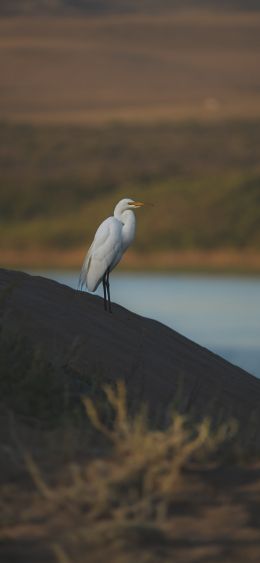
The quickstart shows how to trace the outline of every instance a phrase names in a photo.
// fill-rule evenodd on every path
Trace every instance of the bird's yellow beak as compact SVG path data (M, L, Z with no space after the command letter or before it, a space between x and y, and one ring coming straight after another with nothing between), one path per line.
M143 202L135 201L134 201L130 203L130 205L136 208L137 208L141 207L145 205Z

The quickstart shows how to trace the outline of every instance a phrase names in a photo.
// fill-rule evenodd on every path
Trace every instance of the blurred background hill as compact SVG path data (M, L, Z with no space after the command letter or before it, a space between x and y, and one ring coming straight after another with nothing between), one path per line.
M78 265L98 223L111 212L116 201L125 195L155 203L154 207L142 211L134 255L129 254L128 265L138 267L138 253L150 257L150 266L171 267L171 255L179 253L181 265L196 267L196 254L199 267L216 262L216 267L236 266L260 271L260 23L259 2L169 1L126 1L10 0L0 5L0 55L1 77L0 102L0 250L3 265L46 264L59 256L59 265Z
M223 10L258 10L260 9L258 0L226 0L226 2L214 0L119 0L9 0L8 2L0 6L0 13L4 14L37 13L56 13L60 14L76 12L80 12L84 14L114 13L145 12L179 9L177 10L199 9L203 8L210 9L215 8Z

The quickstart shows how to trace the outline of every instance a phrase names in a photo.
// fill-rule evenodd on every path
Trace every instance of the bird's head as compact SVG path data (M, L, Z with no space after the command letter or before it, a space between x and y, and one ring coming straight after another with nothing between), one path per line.
M120 207L121 211L122 212L131 209L136 209L141 207L144 206L144 203L139 201L134 200L129 198L124 198L126 199L123 199L116 205Z
M145 204L143 203L129 198L125 198L121 200L120 200L116 206L114 210L114 216L120 220L122 220L122 217L126 215L123 215L131 210L133 210L132 211L141 207Z

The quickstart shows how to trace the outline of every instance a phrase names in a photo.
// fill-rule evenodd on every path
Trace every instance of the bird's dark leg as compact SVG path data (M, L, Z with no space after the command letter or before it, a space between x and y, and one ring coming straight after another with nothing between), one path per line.
M110 275L109 268L106 273L106 285L108 298L108 302L109 312L112 313L111 303L110 294L110 290L109 273Z
M106 312L107 310L107 303L106 286L106 273L105 273L102 280L103 285L104 301L104 308Z

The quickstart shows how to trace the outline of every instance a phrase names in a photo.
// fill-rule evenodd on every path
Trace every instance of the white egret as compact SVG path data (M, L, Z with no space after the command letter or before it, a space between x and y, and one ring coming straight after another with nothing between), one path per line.
M109 275L121 259L123 254L133 241L135 235L136 219L133 210L145 205L141 202L126 198L119 201L114 210L114 215L103 221L97 230L92 244L88 251L83 264L79 280L79 287L81 290L85 284L89 291L95 292L102 280L103 285L104 299L104 305L106 311L107 309L107 303L110 313L111 311L110 290Z

